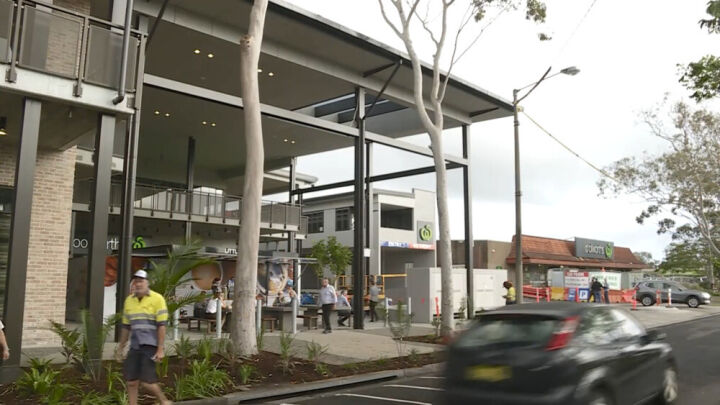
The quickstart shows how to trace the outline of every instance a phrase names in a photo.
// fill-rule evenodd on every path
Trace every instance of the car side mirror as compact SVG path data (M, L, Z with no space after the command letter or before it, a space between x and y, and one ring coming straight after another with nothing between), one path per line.
M652 331L648 331L643 337L643 340L645 344L653 343L656 342L663 341L665 340L667 335L665 333L654 331L656 330L650 330Z

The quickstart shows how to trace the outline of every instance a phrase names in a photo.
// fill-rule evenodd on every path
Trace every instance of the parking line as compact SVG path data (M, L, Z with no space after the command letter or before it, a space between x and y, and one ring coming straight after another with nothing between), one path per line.
M445 377L439 376L421 376L420 379L445 379Z
M386 387L407 388L424 390L437 391L444 391L444 389L440 388L431 387L417 386L410 385L394 384L383 385Z
M362 398L370 399L374 399L384 401L396 402L403 403L421 405L433 405L429 403L414 401L382 397L374 396L358 394L345 393L343 394L336 394L336 396L348 396Z

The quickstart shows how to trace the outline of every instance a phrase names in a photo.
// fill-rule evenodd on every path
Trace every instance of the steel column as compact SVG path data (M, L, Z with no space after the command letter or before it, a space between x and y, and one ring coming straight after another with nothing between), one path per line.
M193 211L193 203L194 177L195 155L196 143L194 137L188 137L188 144L186 182L188 192L186 198L186 208L188 211L188 219L186 223L185 234L185 242L189 244L192 239L192 224L191 220Z
M355 167L354 202L354 232L353 255L353 265L352 269L353 275L353 329L364 329L363 304L363 288L365 261L364 255L365 239L364 234L365 223L364 218L365 210L364 206L365 200L365 127L363 118L365 115L365 90L362 88L357 88L356 93L356 120L358 135L355 139L355 157L354 161Z
M514 161L515 183L515 222L516 226L515 239L515 271L516 283L515 287L516 295L516 304L523 304L523 284L524 280L523 269L522 240L522 213L521 202L522 198L520 168L520 156L518 106L518 94L519 90L513 90L514 122Z
M296 172L297 158L293 156L290 161L289 172L289 177L288 200L289 204L293 204L293 192L296 187ZM296 252L295 240L296 232L288 232L287 252Z
M367 182L366 201L366 215L365 247L372 248L373 221L373 214L374 202L373 187L372 182ZM371 179L372 173L372 157L373 143L366 143L366 179ZM366 261L365 274L365 281L370 274L372 261L369 257ZM363 294L366 292L363 289Z
M104 291L104 281L106 262L111 180L111 169L116 120L115 116L99 113L95 143L94 159L95 179L93 189L93 194L91 220L91 234L88 251L88 277L87 308L89 312L91 325L98 328L103 324ZM90 349L90 359L99 361L102 353L97 351L94 344Z
M474 266L473 259L474 249L472 207L472 181L470 159L471 146L470 133L470 129L468 125L462 125L462 134L463 158L467 159L468 163L463 169L463 187L465 226L465 257L467 285L467 315L468 319L472 319L475 313L474 302L474 281L473 272Z
M0 363L0 383L7 383L13 381L20 373L20 364L22 345L22 337L29 243L34 182L42 103L36 100L25 99L22 117L22 126L15 175L13 208L10 234L6 291L4 299L4 313L3 319L6 327L5 331L7 342L10 348L10 358Z

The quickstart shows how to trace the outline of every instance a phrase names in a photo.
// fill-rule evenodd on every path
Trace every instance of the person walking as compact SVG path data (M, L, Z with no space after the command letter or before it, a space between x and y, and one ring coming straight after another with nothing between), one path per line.
M503 287L507 289L507 293L503 297L506 301L506 305L509 305L516 304L516 291L513 285L510 281L506 281L503 283Z
M375 322L376 319L379 319L375 309L380 299L379 297L380 291L379 287L374 283L376 282L371 280L369 290L369 302L370 322Z
M128 401L130 405L138 405L138 391L140 383L157 398L162 405L173 404L165 396L158 383L155 363L161 361L164 357L164 343L168 312L165 300L162 295L150 290L146 271L139 270L133 274L132 283L132 294L125 299L122 317L122 331L115 355L118 360L122 358L122 354L129 340L131 344L124 363L124 374L127 381Z
M322 309L322 313L324 330L323 332L324 334L331 333L332 329L330 321L330 314L334 307L337 302L337 296L334 287L329 284L329 280L325 277L322 281L322 287L319 294L319 299Z
M607 304L611 303L610 302L609 297L609 291L610 289L609 284L606 277L605 279L604 277L603 285L604 301Z
M602 296L601 292L603 287L601 283L596 279L598 278L593 278L592 280L591 287L591 291L592 299L593 297L595 303L601 303L602 301Z

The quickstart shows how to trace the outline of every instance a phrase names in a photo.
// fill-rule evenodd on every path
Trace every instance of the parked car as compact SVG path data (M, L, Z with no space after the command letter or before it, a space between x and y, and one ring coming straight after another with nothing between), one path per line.
M664 404L674 404L678 397L678 374L671 346L663 341L665 335L652 331L648 332L628 313L622 309L604 305L588 305L569 302L513 305L483 314L448 347L445 394L448 403L527 404L543 404L616 405L641 403L655 399Z
M671 291L671 299L673 303L684 303L692 308L696 308L700 305L705 304L710 304L711 298L709 293L697 290L689 289L678 282L665 280L647 280L639 283L635 286L636 290L636 299L644 306L649 306L656 303L657 292L659 289L661 302L668 302L668 291Z

